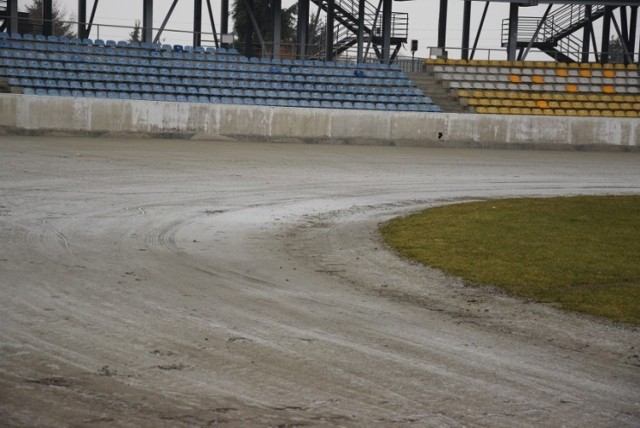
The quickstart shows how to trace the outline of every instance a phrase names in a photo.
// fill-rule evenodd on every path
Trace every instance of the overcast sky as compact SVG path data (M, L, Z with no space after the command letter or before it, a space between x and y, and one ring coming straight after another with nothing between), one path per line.
M409 40L414 39L419 40L419 50L416 54L417 57L428 57L428 47L437 45L439 0L414 0L393 3L394 11L409 13ZM133 27L136 20L142 18L142 0L100 0L98 6L94 22L98 24L106 24L92 30L91 38L114 39L127 39L131 29L108 28L106 25L115 25ZM500 36L502 20L508 17L508 4L491 3L479 47L504 51L500 46ZM448 13L447 46L460 47L462 31L462 18L463 0L449 0ZM193 0L179 0L166 28L187 31L192 27ZM154 27L160 27L164 18L173 0L154 0ZM484 2L473 2L471 41L472 45L480 20ZM167 43L191 44L192 36L185 33L174 33L164 32L163 37ZM77 15L77 0L57 0L62 9L74 20ZM545 6L538 6L529 8L521 8L521 16L543 16ZM219 32L220 0L211 0L214 11L214 19ZM203 1L203 31L210 33L211 29L206 10L206 2ZM94 0L87 0L87 20ZM19 0L22 9L32 0ZM411 56L408 44L401 55ZM291 5L295 0L283 0L283 7ZM501 53L493 52L491 58L502 58ZM478 53L477 57L486 57L487 53ZM452 53L451 57L459 57L459 53ZM376 5L377 0L368 0ZM229 0L232 5L234 0Z

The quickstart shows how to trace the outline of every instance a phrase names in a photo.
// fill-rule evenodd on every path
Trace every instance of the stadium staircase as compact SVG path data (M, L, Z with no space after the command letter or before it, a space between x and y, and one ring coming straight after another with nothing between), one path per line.
M355 65L346 63L243 57L234 49L193 47L178 45L162 45L120 41L86 40L26 35L0 33L0 79L6 79L12 92L30 95L62 96L176 102L259 105L265 106L427 112L438 112L442 110L396 66L377 63Z
M335 29L335 37L333 57L336 57L346 51L357 43L358 25L358 1L354 0L334 0L334 8L333 12L335 21L340 25ZM379 53L383 42L380 30L382 26L382 19L380 7L375 6L369 1L365 1L364 31L365 37L365 43L370 43L375 51ZM391 19L391 46L400 47L402 44L407 42L408 32L408 13L403 13L393 12ZM311 0L326 13L330 12L327 0ZM319 54L324 55L324 51Z
M559 63L551 61L510 61L427 59L427 71L469 112L485 114L570 116L640 118L640 68L635 64Z
M544 19L536 17L519 17L518 22L517 48L526 48L533 38L532 48L536 48L552 57L557 61L566 62L578 62L581 58L582 44L579 38L575 37L573 34L595 20L603 16L605 12L605 5L593 5L589 16L587 6L583 4L567 4L560 7L551 13ZM502 29L502 46L506 47L508 43L508 37L509 19L504 19ZM536 35L537 28L540 29Z
M407 73L409 77L423 92L428 93L430 97L435 104L439 105L443 112L450 113L462 113L466 111L465 107L461 105L457 97L451 94L449 90L444 88L442 84L436 80L434 74L420 73Z

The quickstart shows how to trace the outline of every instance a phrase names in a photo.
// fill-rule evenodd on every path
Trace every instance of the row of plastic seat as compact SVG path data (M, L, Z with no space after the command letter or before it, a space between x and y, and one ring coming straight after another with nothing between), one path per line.
M462 73L435 73L436 80L440 80L449 82L453 81L472 82L490 82L499 83L499 82L534 86L539 85L548 84L595 85L632 86L638 88L639 81L637 77L618 77L614 78L594 77L575 77L543 76L534 75L534 76L503 74Z
M89 48L75 52L91 53L96 51L91 49L107 48L97 51L121 56L133 56L144 55L148 51L179 55L170 57L177 58L188 54L190 58L204 59L211 56L202 54L217 54L217 56L234 56L241 60L278 65L339 68L343 67L352 68L353 64L342 62L308 60L259 58L255 57L250 59L238 54L237 50L233 48L195 47L189 46L134 42L130 41L96 40L49 36L49 37L40 36L0 33L0 41L9 42L11 47L30 50L60 52L67 45L69 49L80 48ZM389 65L384 63L373 62L357 64L359 68L367 70L400 70L396 64ZM38 42L35 46L29 42ZM114 50L119 50L116 54Z
M108 82L99 82L55 80L23 79L9 79L9 86L35 89L39 88L52 89L71 89L105 91L175 94L193 95L232 96L266 98L299 99L313 99L326 100L394 103L431 104L431 98L420 96L406 96L375 94L351 94L327 92L315 92L288 90L284 89L279 90L230 87L216 88L185 86L135 84Z
M605 64L595 63L566 63L551 61L520 61L498 60L470 60L456 59L434 58L428 58L424 60L427 66L440 65L451 65L493 67L508 67L531 68L545 68L588 69L594 70L605 69L628 70L640 70L640 65L636 64L609 63Z
M412 87L372 86L348 86L328 84L318 84L294 82L277 82L242 80L233 79L229 76L217 78L196 78L162 77L128 74L83 73L56 71L45 73L39 73L34 70L14 69L8 69L8 79L15 86L44 86L33 82L49 82L52 87L74 81L91 83L98 82L117 82L142 85L155 85L192 86L207 88L244 88L274 90L281 90L336 93L349 94L412 96L419 97L428 100L424 95L421 89Z
M507 91L481 90L458 90L456 96L460 98L483 98L492 99L494 98L503 99L562 101L599 102L634 103L640 103L640 95L601 94L591 94L552 92Z
M432 71L435 74L441 73L448 74L458 73L459 74L464 74L501 75L529 76L550 77L583 77L587 78L594 77L610 78L623 77L639 78L640 74L640 70L632 69L628 70L624 69L595 69L597 70L587 69L547 68L526 68L504 67L487 67L465 66L457 66L435 65Z
M514 107L522 107L548 109L557 109L594 110L608 110L615 111L620 110L631 111L640 111L640 103L595 102L569 101L526 100L514 99L502 99L472 98L466 99L466 105L471 106L477 106Z
M556 116L600 117L635 118L640 118L640 112L636 111L606 110L587 110L565 109L551 109L511 107L485 107L481 106L474 109L474 113L485 114L516 115L533 115Z
M166 102L180 102L249 105L291 107L377 110L404 111L427 112L440 112L439 107L433 105L393 103L351 101L309 100L284 99L280 98L254 98L243 96L206 96L202 95L166 94L132 93L124 92L57 89L40 89L25 89L25 95L69 96L76 97L117 99L122 100L140 100Z
M518 84L499 82L456 81L444 82L445 89L457 90L464 89L471 90L475 89L480 90L517 91L525 91L560 92L583 93L627 94L640 94L640 87L634 86L590 85L554 84L532 85L534 84Z
M160 61L156 64L132 64L116 62L106 63L69 62L32 59L19 59L0 57L0 67L11 68L52 70L116 73L133 73L147 75L198 77L214 77L226 72L231 73L236 78L251 80L264 80L333 83L337 84L362 85L408 86L412 84L406 77L398 78L359 77L316 74L311 70L304 69L300 70L294 69L273 71L268 66L252 67L225 66L225 63L215 64L210 64L205 68L198 68L180 67L175 64L169 64L165 61Z

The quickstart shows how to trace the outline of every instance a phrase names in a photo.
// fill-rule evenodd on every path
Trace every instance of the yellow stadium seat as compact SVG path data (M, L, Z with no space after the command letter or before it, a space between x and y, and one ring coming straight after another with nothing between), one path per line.
M613 112L605 109L606 110L601 110L602 116L605 117L613 117Z
M631 110L633 109L633 105L630 103L622 102L624 103L620 103L620 109L625 110Z
M487 107L491 105L490 99L484 98L477 100L479 101L479 105Z
M601 117L602 115L602 114L600 110L592 109L593 110L589 110L589 115L593 117Z
M578 91L578 86L573 84L566 84L565 87L566 91L572 93L572 92L574 93Z
M554 110L550 109L543 109L542 112L543 115L550 116L554 115Z
M531 99L536 100L538 100L542 99L542 94L538 92L532 92L531 95Z
M620 103L614 102L610 102L612 103L608 103L607 107L611 110L620 110Z
M533 100L525 100L524 103L525 103L525 107L530 108L536 108L537 106L537 102Z
M625 112L625 116L629 118L636 118L640 117L640 112L631 110Z
M520 108L525 107L525 101L518 99L513 99L511 100L513 108L514 107L516 107Z
M628 64L627 66L627 70L638 70L640 67L639 68L638 64L632 63L634 64Z
M589 111L587 110L577 110L578 116L585 117L589 116Z
M560 108L565 109L570 109L572 103L568 101L563 101L561 102L560 103Z
M467 101L467 105L471 106L475 106L479 105L479 99L471 98L470 97Z
M499 107L498 111L499 111L500 114L504 114L505 115L510 114L510 108L508 107Z
M588 97L588 101L595 102L601 101L600 100L600 96L596 94L589 94Z
M556 116L566 116L566 113L564 109L555 109L554 112Z
M460 89L457 92L457 96L460 98L469 98L470 96L470 94L468 90Z
M615 93L615 87L610 85L606 85L602 87L602 92L606 93L607 94L611 94Z
M596 103L596 108L601 110L605 110L609 107L607 107L607 103L601 101Z
M510 83L521 83L521 77L518 75L513 75L513 74L509 76L509 79Z
M585 102L589 100L587 94L583 94L579 93L577 94L571 94L572 100L581 101L581 102Z
M567 64L568 68L575 69L579 68L579 63L569 63Z
M547 101L545 100L537 100L536 103L536 107L538 107L540 109L545 109L549 107L549 105Z
M556 72L557 76L562 77L568 77L568 70L566 69L557 69Z
M532 113L530 108L522 108L521 110L521 114L524 115L531 115Z
M622 95L613 95L612 97L612 101L615 102L620 103L625 101L625 97Z
M472 97L477 98L483 98L484 96L484 92L481 90L473 90L472 93Z
M607 69L603 71L603 77L608 78L615 78L616 76L616 74L614 70Z
M544 84L544 77L542 76L534 75L536 76L532 76L531 81L536 84Z
M566 111L566 115L569 116L577 116L577 111L574 109L567 109Z
M640 102L636 103L634 103L633 106L633 110L638 111L640 111Z
M581 69L579 72L580 77L589 78L592 76L592 73L590 69Z
M614 68L612 64L608 63L607 64L603 64L602 67L604 69L612 69Z
M614 113L614 117L625 117L625 112L620 110L615 110Z
M509 114L514 115L521 115L522 113L522 109L518 107L513 107L509 109Z
M554 66L557 68L567 68L567 64L565 63L557 62L559 63L551 63L556 65Z
M548 107L552 109L559 109L560 107L560 103L557 101L549 101L548 103Z
M490 114L499 114L499 112L498 107L492 106L487 108L487 112Z
M501 100L499 99L495 99L495 98L490 100L490 105L493 106L498 107L502 105Z
M562 93L552 93L551 95L551 99L555 101L562 101L565 99L565 95Z
M571 102L572 109L576 109L578 110L583 108L583 102L579 101L575 101Z
M583 105L585 109L594 110L597 108L595 103L591 102L584 102Z
M543 111L542 110L538 108L535 108L531 110L531 114L534 115L542 115L543 113Z
M621 63L616 63L615 65L614 63L614 68L620 70L624 70L626 69L626 65Z

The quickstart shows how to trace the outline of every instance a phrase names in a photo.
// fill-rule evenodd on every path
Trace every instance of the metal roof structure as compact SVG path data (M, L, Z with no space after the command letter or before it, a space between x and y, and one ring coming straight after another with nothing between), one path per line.
M524 59L531 49L537 49L559 61L568 62L611 61L610 42L612 36L621 41L624 62L640 61L638 35L638 0L464 0L462 47L462 59L473 58L487 12L491 3L509 3L509 17L503 21L502 44L509 60ZM381 62L393 61L403 43L407 41L409 15L393 11L393 0L298 0L296 57L303 59L311 56L329 61L349 49L356 51L358 63L364 61L371 50ZM253 0L241 0L252 25L247 31L255 34L261 44L261 53L279 57L281 50L281 38L282 0L270 0L272 14L270 21L272 40L265 41L254 15ZM158 42L179 0L174 0L159 29L153 28L154 0L143 0L142 42ZM326 39L321 51L311 52L309 46L311 2L317 6L317 15L321 12L326 15ZM219 22L221 27L216 31L211 0L204 0L213 32L215 46L220 45L218 34L229 34L229 0L220 0ZM18 26L17 0L0 0L0 31L17 32ZM78 0L78 22L77 33L80 38L90 38L96 8L100 0L95 0L88 18L87 0ZM201 46L202 40L203 0L193 0L193 24L193 46ZM447 42L447 0L440 0L438 47L446 56ZM472 9L480 2L485 4L474 46L470 46L470 28ZM42 32L46 35L52 34L52 0L43 0ZM521 9L538 5L548 5L542 17L524 17L519 13ZM598 41L593 23L599 20L603 23ZM243 53L252 57L252 48L248 47Z

